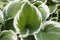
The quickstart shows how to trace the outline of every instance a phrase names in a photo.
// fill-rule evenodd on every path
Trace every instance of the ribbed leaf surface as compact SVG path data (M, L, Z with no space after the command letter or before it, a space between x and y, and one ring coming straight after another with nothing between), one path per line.
M0 35L0 40L17 40L17 36L16 35L13 31L9 30L8 31L4 30L6 31L2 31Z
M53 21L49 21L45 23L44 22L44 27L43 28L37 35L37 40L60 40L60 23L58 23Z
M30 32L28 33L33 33L37 31L39 28L41 24L41 18L42 20L41 15L41 14L37 8L33 5L32 5L28 2L27 2L24 4L23 5L21 9L18 13L14 19L14 24L15 28L16 28L20 29L16 31L20 33L20 34L24 34L28 31Z
M21 7L24 2L17 1L13 1L11 2L5 7L3 11L4 19L4 20L8 20L14 18L17 13L21 8Z

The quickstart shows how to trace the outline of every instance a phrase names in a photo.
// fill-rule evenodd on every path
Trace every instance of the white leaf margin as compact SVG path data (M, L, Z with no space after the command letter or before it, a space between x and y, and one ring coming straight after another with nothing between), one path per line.
M45 19L45 20L49 17L50 13L51 15L49 7L44 3L43 3L38 7L42 6L40 7L44 8L45 12L46 10L47 15Z
M17 20L19 17L20 12L22 11L23 7L26 3L27 2L28 2L28 4L30 4L32 8L32 5L36 10L37 13L40 18L38 19L41 19L41 25L42 23L42 17L41 12L37 9L39 8L36 8L32 3L31 5L30 2L28 1L25 1L25 2L22 6L20 10L18 12L14 19L13 24L16 30L17 31L15 32L20 34L20 30L18 28L16 24L18 24L17 21ZM27 37L29 34L29 30L28 28L26 34L18 36L21 37ZM39 33L38 32L40 31L41 27L38 27L40 28L36 31L31 34Z
M18 24L17 21L18 18L19 20L19 15L23 8L26 3L24 3L21 7L21 8L18 12L14 18L13 24L16 30L16 34L20 34L20 31L16 24ZM28 28L26 34L18 36L20 37L24 37L28 36L29 32Z
M16 3L20 1L16 0L14 1L9 1L9 3L4 7L2 12L6 11L5 14L6 12L6 17L8 13L7 12L7 11L9 7L12 3ZM8 18L7 20L11 19L12 18ZM7 21L5 20L3 19L3 21ZM4 17L3 16L3 18L4 18Z

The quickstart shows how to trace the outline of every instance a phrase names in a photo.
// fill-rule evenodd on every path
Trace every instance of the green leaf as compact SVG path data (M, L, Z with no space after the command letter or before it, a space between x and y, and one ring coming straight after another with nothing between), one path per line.
M17 40L17 36L16 35L12 30L7 30L9 31L5 30L1 32L0 36L0 40Z
M48 7L48 6L43 3L38 7L38 8L42 15L42 21L46 21L46 20L49 16L50 15L50 11Z
M5 21L4 21L3 25L2 23L1 31L6 30L13 30L15 33L16 31L13 25L13 19Z
M17 1L13 1L8 4L7 5L4 9L3 11L4 19L4 20L8 20L14 18L15 16L21 8L21 7L24 2Z
M36 39L39 40L60 40L60 23L52 21L48 21L44 23L41 30L40 31L36 36Z
M35 37L32 35L30 35L24 38L22 39L25 40L35 40Z
M17 34L18 32L21 36L22 35L30 33L31 34L36 32L39 28L41 24L42 19L40 11L33 5L28 2L24 3L21 9L15 17L14 20L14 27L18 29L15 30L17 30ZM29 32L28 33L28 31L29 31Z

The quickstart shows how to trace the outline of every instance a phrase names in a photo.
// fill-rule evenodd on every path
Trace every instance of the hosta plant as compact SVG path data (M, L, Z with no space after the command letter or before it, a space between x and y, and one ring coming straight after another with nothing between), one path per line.
M0 40L60 40L60 7L59 9L60 5L60 0L54 0L56 1L52 0L11 0L2 8L4 9L0 10ZM2 2L7 2L4 0L2 0Z

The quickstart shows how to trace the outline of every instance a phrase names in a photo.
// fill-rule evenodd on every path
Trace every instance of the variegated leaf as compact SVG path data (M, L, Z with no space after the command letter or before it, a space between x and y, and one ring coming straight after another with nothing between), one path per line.
M30 2L25 2L27 3L24 3L22 7L21 8L21 9L15 17L14 20L14 26L16 29L17 33L21 34L19 35L24 35L25 33L25 37L28 33L33 34L31 33L36 33L37 31L40 27L42 19L42 16L40 12L34 5L30 4Z
M50 15L50 11L48 7L48 6L43 3L38 7L38 8L42 15L42 21L46 21L46 20L49 16Z
M44 23L41 30L40 31L36 36L36 39L39 40L60 40L60 23L52 21L48 21Z
M7 30L9 31L5 30L1 32L0 36L0 40L17 40L17 36L16 35L12 30Z
M14 18L15 16L21 8L21 7L24 2L16 1L12 1L4 8L3 12L4 18L4 20L8 20Z

